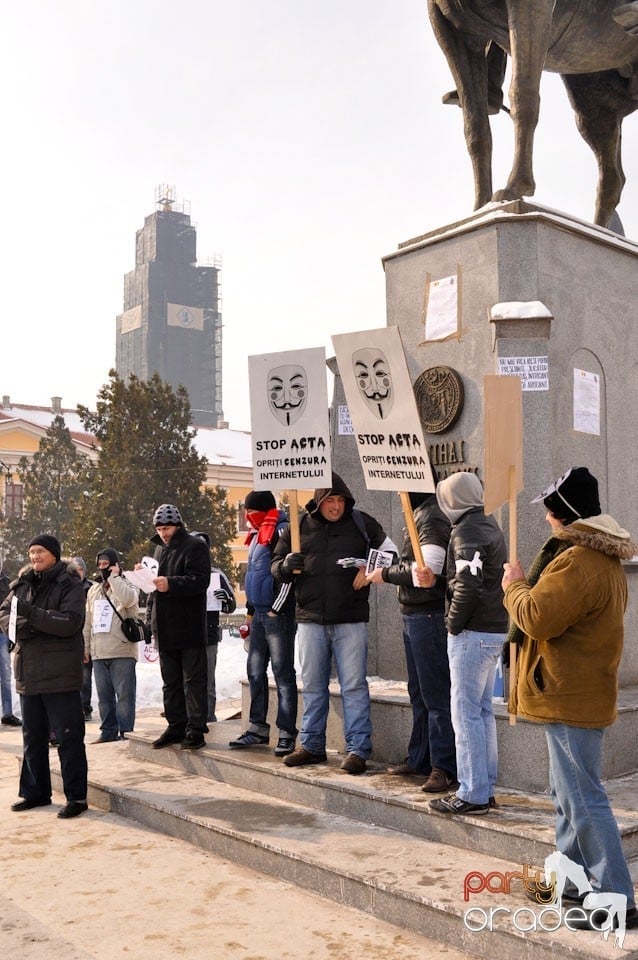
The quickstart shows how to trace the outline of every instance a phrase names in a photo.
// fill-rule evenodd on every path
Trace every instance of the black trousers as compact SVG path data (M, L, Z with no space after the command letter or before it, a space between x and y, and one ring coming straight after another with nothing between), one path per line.
M88 770L84 740L85 726L80 691L74 692L28 695L20 695L23 723L23 758L18 795L27 800L49 799L52 793L49 759L49 738L51 731L56 735L64 791L67 801L81 802L87 800L87 784Z
M160 666L163 683L163 695L165 716L170 729L176 735L183 736L188 733L205 733L207 717L207 655L205 646L180 650L160 651Z

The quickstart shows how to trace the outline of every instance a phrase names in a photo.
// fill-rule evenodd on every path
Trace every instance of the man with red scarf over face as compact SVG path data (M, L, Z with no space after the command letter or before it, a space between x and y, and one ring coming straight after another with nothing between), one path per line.
M294 616L295 603L293 583L278 584L271 575L272 554L282 529L289 524L286 514L278 509L273 494L269 491L250 491L245 500L246 518L251 527L246 542L249 546L245 588L248 614L250 618L247 670L251 700L248 730L228 745L235 749L267 745L270 739L270 726L267 720L269 692L267 670L270 661L277 689L278 707L276 722L279 732L278 743L273 752L278 756L286 756L294 751L297 734L297 689L294 665L294 643L296 628Z

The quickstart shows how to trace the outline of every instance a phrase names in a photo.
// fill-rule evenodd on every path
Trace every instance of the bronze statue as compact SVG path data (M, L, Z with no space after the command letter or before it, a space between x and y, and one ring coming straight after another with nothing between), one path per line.
M539 88L542 70L560 73L575 113L579 131L596 156L599 172L594 222L607 227L619 202L625 180L620 157L622 119L638 108L638 2L624 3L617 0L427 0L433 30L446 57L458 89L444 98L444 102L458 102L463 111L465 138L475 177L475 210L492 200L508 200L535 195L532 159L534 134L539 114ZM512 77L509 92L510 110L515 129L514 161L505 188L493 193L491 164L492 140L488 115L501 109L498 86L504 75L505 52L512 56Z

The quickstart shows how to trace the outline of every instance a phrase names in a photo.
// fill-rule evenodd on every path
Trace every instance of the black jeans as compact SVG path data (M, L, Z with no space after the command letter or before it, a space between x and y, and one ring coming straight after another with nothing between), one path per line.
M160 651L160 666L163 683L163 695L165 716L172 733L182 736L189 733L205 733L207 717L207 655L205 646L180 650Z
M85 726L80 691L74 692L28 695L20 695L23 723L22 731L24 752L20 780L19 795L26 800L45 800L51 797L51 782L49 760L49 738L51 731L56 735L64 792L68 802L81 802L87 800L87 762L84 741Z

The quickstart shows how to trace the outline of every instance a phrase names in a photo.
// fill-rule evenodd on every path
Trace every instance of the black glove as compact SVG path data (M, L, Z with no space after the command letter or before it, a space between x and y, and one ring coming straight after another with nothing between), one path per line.
M299 553L289 553L285 558L282 564L282 569L286 574L290 574L302 572L304 570L305 560L304 556Z
M223 603L227 603L230 598L228 593L225 589L221 588L214 591L214 597L218 600Z
M32 609L32 604L27 601L22 599L18 599L17 606L17 615L24 618L28 620Z

